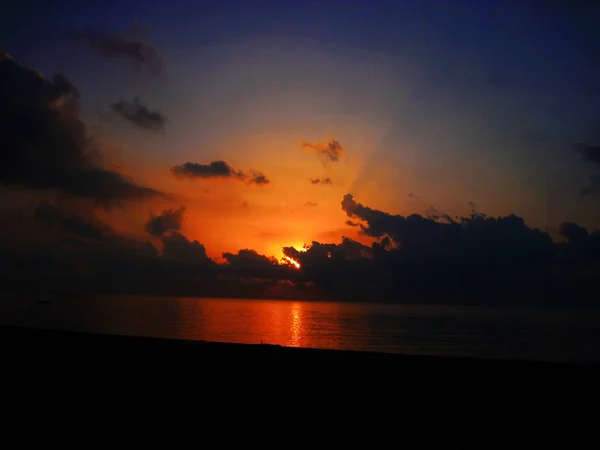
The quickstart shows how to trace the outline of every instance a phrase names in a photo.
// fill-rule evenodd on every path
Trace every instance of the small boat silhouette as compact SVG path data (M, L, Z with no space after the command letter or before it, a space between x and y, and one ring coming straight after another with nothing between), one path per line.
M59 293L55 290L47 290L41 292L39 297L38 299L38 303L48 305L52 303L56 298L58 294Z

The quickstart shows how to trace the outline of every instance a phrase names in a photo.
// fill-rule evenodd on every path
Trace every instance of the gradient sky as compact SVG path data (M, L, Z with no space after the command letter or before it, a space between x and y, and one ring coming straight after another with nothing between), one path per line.
M427 213L433 208L453 215L470 213L469 201L488 215L518 214L530 225L551 231L564 221L573 221L592 229L600 228L598 196L580 194L594 170L575 149L576 143L600 143L600 51L597 8L566 1L276 1L109 1L96 2L13 2L12 13L0 17L0 43L17 61L48 75L62 71L81 92L85 118L101 144L106 160L143 185L177 195L177 202L144 201L126 209L103 212L105 219L119 232L142 235L149 214L169 207L186 206L183 234L204 244L210 257L247 247L280 258L283 245L300 246L311 241L338 242L343 235L370 242L347 224L339 203L347 192L372 208L398 214ZM92 27L109 34L129 32L155 46L164 63L158 76L123 59L106 59L83 44L64 39L69 30ZM230 179L182 180L173 177L168 168L188 162L205 163L222 159L236 169L262 171L271 182L261 186ZM152 110L158 110L168 119L164 131L149 132L120 119L109 105L137 96ZM326 143L334 137L345 150L340 160L326 163L301 143ZM331 178L332 184L312 184L310 178Z

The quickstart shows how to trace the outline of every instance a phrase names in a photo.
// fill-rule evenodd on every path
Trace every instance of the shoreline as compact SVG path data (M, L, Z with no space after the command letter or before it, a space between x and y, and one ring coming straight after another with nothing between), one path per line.
M60 358L81 360L88 359L109 363L116 362L128 364L145 360L151 360L156 363L164 360L175 361L184 365L213 366L234 364L268 366L325 367L366 365L392 367L406 369L448 370L459 371L470 370L511 371L518 372L535 370L548 371L564 370L599 369L600 365L538 361L485 359L462 357L415 355L363 351L288 347L270 344L254 344L226 343L125 335L121 335L4 325L0 325L0 345L5 356L25 358L29 361L39 361Z

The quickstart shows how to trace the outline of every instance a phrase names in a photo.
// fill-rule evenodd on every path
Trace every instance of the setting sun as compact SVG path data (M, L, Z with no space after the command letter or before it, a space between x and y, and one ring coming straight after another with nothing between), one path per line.
M283 262L286 263L290 264L295 267L295 268L300 269L301 267L300 263L292 258L285 256L282 259Z

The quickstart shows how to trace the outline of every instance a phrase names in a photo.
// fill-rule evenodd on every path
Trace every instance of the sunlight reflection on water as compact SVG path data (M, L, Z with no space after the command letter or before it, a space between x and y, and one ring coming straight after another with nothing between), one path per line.
M290 310L291 319L290 324L291 335L290 346L298 347L302 347L301 338L303 334L302 309L301 305L298 303L293 303Z
M596 310L549 309L394 305L371 303L335 303L264 300L175 298L131 296L92 296L75 298L62 298L50 305L42 305L31 299L0 299L0 323L88 331L226 342L277 344L287 346L381 351L385 352L547 360L600 362L600 313Z

